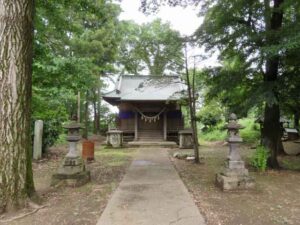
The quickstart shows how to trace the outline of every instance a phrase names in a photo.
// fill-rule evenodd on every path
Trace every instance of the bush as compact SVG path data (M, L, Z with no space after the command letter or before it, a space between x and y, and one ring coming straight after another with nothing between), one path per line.
M267 166L267 160L269 156L270 155L268 150L263 146L258 146L256 149L256 150L253 155L252 155L250 160L250 164L254 167L259 171L264 172L266 170Z
M257 143L260 139L260 134L259 125L255 123L254 119L250 118L246 118L239 120L239 123L246 128L240 130L240 135L243 139L244 142L249 143Z
M224 125L224 123L220 123L219 125L212 128L208 129L205 131L200 133L200 139L202 139L206 141L222 141L226 139L228 135L227 134L227 130L222 128L225 126Z
M51 147L57 140L62 132L62 122L57 119L52 119L50 120L44 120L43 123L43 129L42 148L42 152L45 153L49 147ZM32 120L32 141L34 137L34 120Z

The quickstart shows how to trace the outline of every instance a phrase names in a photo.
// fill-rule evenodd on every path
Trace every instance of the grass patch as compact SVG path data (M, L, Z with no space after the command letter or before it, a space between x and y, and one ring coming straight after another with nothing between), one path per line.
M101 161L105 162L106 165L110 167L121 166L124 164L126 164L134 155L136 151L135 149L123 148L115 149L117 148L110 148L103 146L95 150L95 156L104 160Z
M205 141L218 141L225 140L227 136L227 131L225 130L213 129L213 130L206 132L201 133L200 135L200 139L203 139Z
M95 155L101 156L105 156L120 157L131 155L136 151L135 149L123 148L119 148L117 149L115 148L101 147L97 149L96 148Z

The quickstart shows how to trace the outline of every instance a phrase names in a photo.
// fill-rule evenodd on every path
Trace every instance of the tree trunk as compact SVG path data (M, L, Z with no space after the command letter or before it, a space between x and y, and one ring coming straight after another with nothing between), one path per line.
M101 105L100 100L100 94L98 92L101 90L94 89L93 92L93 101L94 117L94 126L93 133L96 134L100 134L100 103Z
M299 118L300 116L299 111L295 111L294 114L294 127L297 129L299 129Z
M101 131L100 116L102 115L100 114L101 108L101 89L99 86L98 90L98 94L97 99L98 100L97 105L97 115L98 115L97 119L96 134L98 134L99 135Z
M80 123L81 121L81 96L80 92L78 92L77 99L77 122Z
M95 97L93 100L93 104L94 118L94 126L93 133L95 134L97 133L98 121L97 105L97 103Z
M187 83L189 100L189 108L191 120L191 124L193 133L194 154L195 158L195 163L199 163L199 145L197 132L197 128L195 112L195 101L194 92L196 91L191 89L195 86L193 85L192 87L190 80L188 67L187 56L187 50L185 47L185 55L186 53L185 62L185 66Z
M279 143L281 142L280 119L280 111L278 101L278 94L276 89L276 85L271 85L276 83L278 75L279 63L279 55L275 56L269 56L266 61L266 72L264 76L264 82L269 86L273 88L268 91L272 92L276 99L272 104L266 103L265 106L263 137L263 143L266 148L270 150L270 156L268 160L268 166L272 168L279 168L279 164L277 158L279 150ZM279 40L277 31L282 27L283 12L280 8L285 0L273 0L274 5L273 7L274 9L271 15L270 19L270 23L266 22L270 26L267 26L267 30L268 34L267 39L267 44L270 45L277 44Z
M32 196L34 192L34 188L31 163L32 148L31 143L30 128L31 94L32 61L33 39L33 15L34 5L33 0L2 0L0 3L0 102L0 213L12 207L19 207L23 205L27 196Z
M84 114L84 119L85 127L83 133L83 138L88 139L88 133L89 117L89 110L88 108L89 104L88 100L89 96L88 95L88 90L86 93L85 105L83 106L85 106L84 111L85 109Z
M263 138L263 144L266 148L270 150L270 156L268 160L268 166L275 169L279 168L279 164L277 160L278 150L279 145L278 144L280 138L280 126L279 119L280 115L279 110L279 106L278 104L274 104L271 106L267 104L266 103L265 110L264 128L263 131L264 131Z

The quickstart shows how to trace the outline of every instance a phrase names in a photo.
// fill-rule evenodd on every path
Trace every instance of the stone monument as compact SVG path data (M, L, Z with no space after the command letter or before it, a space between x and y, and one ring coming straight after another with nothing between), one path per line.
M192 130L188 129L190 130L182 130L178 132L179 138L179 148L184 149L193 148L193 134Z
M69 151L63 160L59 168L57 173L52 176L52 185L54 186L60 184L65 184L69 186L80 186L86 183L90 180L90 171L86 170L84 161L78 152L77 147L77 142L81 139L80 134L81 125L75 121L74 121L62 127L68 130L67 140L69 143Z
M122 147L123 141L123 131L117 130L109 130L107 133L107 144L112 145L113 148L117 148Z
M33 159L37 160L41 158L42 156L42 147L43 129L43 121L41 120L37 120L36 122L35 120L34 132L34 136L33 153Z
M216 175L216 185L222 188L223 191L236 190L251 189L255 187L255 183L253 178L249 177L248 171L245 167L245 163L241 158L239 151L239 144L242 143L242 139L239 135L239 129L244 128L239 124L237 122L237 116L233 112L230 116L229 121L226 127L228 129L229 139L228 137L229 149L229 153L224 170Z

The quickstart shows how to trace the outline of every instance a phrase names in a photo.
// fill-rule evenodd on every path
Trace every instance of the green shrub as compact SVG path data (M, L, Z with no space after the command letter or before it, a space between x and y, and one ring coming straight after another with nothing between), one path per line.
M245 128L240 130L240 135L243 139L244 142L249 143L255 143L259 142L260 138L260 134L259 125L255 123L254 119L252 118L246 118L239 120L239 123Z
M258 143L260 139L260 134L259 125L255 123L255 119L251 118L244 118L237 121L245 128L240 130L240 135L245 143ZM206 141L214 141L225 140L227 137L227 130L224 128L227 123L228 122L220 121L217 125L207 128L209 127L203 127L207 129L202 129L202 131L200 135L200 139L202 139Z
M45 153L49 147L51 147L57 140L62 132L62 123L60 120L56 119L47 120L44 120L43 123L43 129L42 148L42 152ZM34 137L34 120L32 120L32 141Z
M264 172L266 170L267 166L267 160L269 156L270 155L268 150L263 146L258 146L256 149L256 150L253 155L252 155L250 160L250 164L254 167L259 171Z
M215 129L209 129L208 131L204 132L203 131L200 135L200 139L202 139L206 141L222 141L226 139L227 137L227 131L218 127L213 128Z
M57 140L55 141L54 145L61 145L69 143L68 142L66 139L67 135L65 131L64 133L59 134L59 136Z

